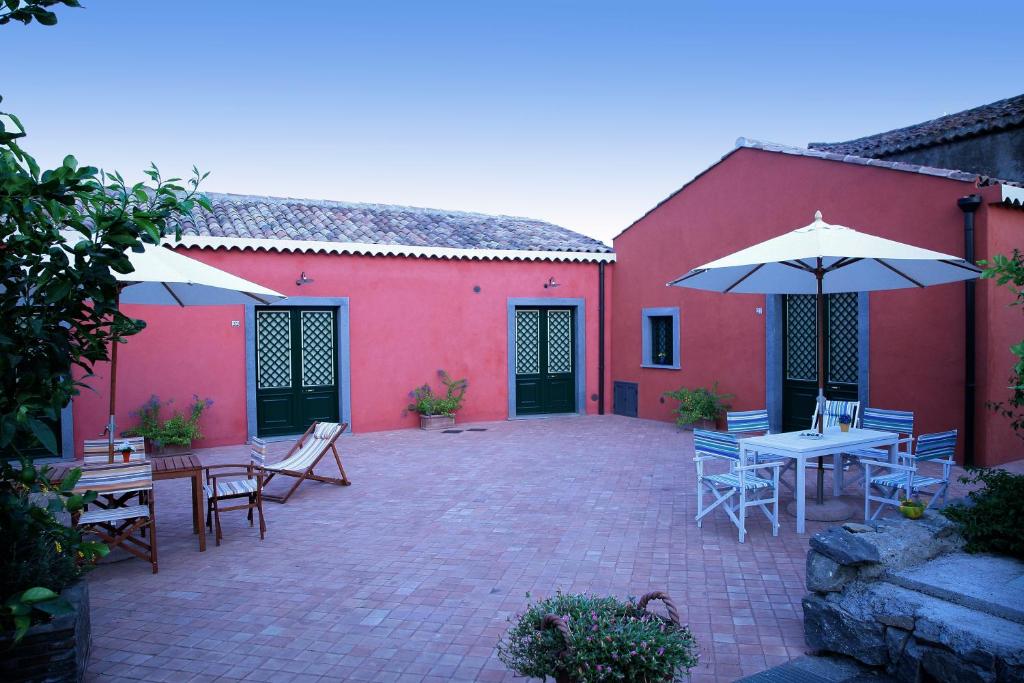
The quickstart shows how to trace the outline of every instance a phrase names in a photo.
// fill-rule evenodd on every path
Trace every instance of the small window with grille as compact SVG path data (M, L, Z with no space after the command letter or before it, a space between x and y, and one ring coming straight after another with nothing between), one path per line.
M641 363L643 367L670 369L679 369L679 313L677 308L651 308L643 310L642 345L643 355Z
M652 342L650 363L656 365L670 365L674 364L673 351L673 339L672 324L673 320L671 316L653 316L649 318L651 329L651 336Z

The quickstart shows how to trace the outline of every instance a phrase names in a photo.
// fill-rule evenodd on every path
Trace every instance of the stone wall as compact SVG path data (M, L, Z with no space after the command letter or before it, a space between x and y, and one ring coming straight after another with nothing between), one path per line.
M83 580L61 592L75 610L72 614L56 617L49 623L33 626L21 642L13 646L8 635L0 636L0 681L7 683L25 682L40 683L80 683L84 680L91 642L90 630L88 584Z
M920 520L893 519L867 525L847 524L818 533L811 539L807 562L807 594L803 601L806 642L817 652L847 655L866 665L882 669L900 681L1024 681L1024 562L988 555L969 555L961 551L963 543L953 524L937 513L929 512Z

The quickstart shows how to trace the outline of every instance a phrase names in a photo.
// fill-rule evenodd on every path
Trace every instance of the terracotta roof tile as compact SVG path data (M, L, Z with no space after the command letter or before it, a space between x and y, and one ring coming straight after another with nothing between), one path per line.
M810 143L808 148L829 152L867 157L876 157L939 144L1003 129L1024 126L1024 94L914 125L849 141L829 143L822 142Z

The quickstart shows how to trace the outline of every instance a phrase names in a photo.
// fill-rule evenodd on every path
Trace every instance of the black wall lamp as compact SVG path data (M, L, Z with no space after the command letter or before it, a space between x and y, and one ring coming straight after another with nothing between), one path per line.
M554 277L550 277L547 282L542 286L545 288L556 288L560 286L560 283L557 282Z
M299 278L296 281L296 285L301 286L307 284L313 283L315 281L311 278L307 277L306 271L302 271Z

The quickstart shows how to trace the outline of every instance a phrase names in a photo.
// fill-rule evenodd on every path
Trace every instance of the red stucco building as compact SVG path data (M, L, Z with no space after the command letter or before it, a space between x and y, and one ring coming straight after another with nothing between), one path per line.
M740 140L734 150L630 226L613 241L616 253L611 372L619 409L631 410L634 391L638 416L670 421L672 404L662 396L667 390L718 384L721 391L733 394L735 409L768 408L776 424L810 423L799 400L789 400L798 387L801 345L797 303L780 296L725 295L665 286L667 282L706 262L809 223L819 209L827 222L955 255L965 254L965 214L957 203L963 196L978 195L974 242L977 259L1012 251L1024 235L1021 187L982 179L976 174ZM964 284L950 284L923 289L852 295L837 305L829 349L832 360L829 389L876 407L916 411L918 433L965 427L966 344ZM985 407L985 402L1005 399L1013 360L1009 347L1024 336L1024 317L1008 306L1013 296L987 280L976 284L974 440L974 462L990 465L1024 457L1024 443L1012 433L1007 420ZM648 339L659 320L671 324L674 363L658 363ZM813 317L803 330L813 330Z
M118 426L127 427L137 422L131 414L153 394L183 409L194 394L215 401L202 421L203 446L245 442L252 435L271 437L301 433L312 419L345 420L356 433L416 426L418 417L406 412L410 389L428 382L439 390L438 369L470 381L460 421L520 418L543 413L596 413L605 394L600 379L601 328L609 339L610 327L599 322L603 288L610 299L614 255L606 245L558 226L528 219L404 207L212 194L213 212L201 212L184 230L181 253L288 295L279 305L190 307L124 306L125 313L145 320L148 327L119 350ZM78 395L64 418L64 449L68 454L85 439L99 436L107 416L107 367L101 365L89 383L95 390Z

